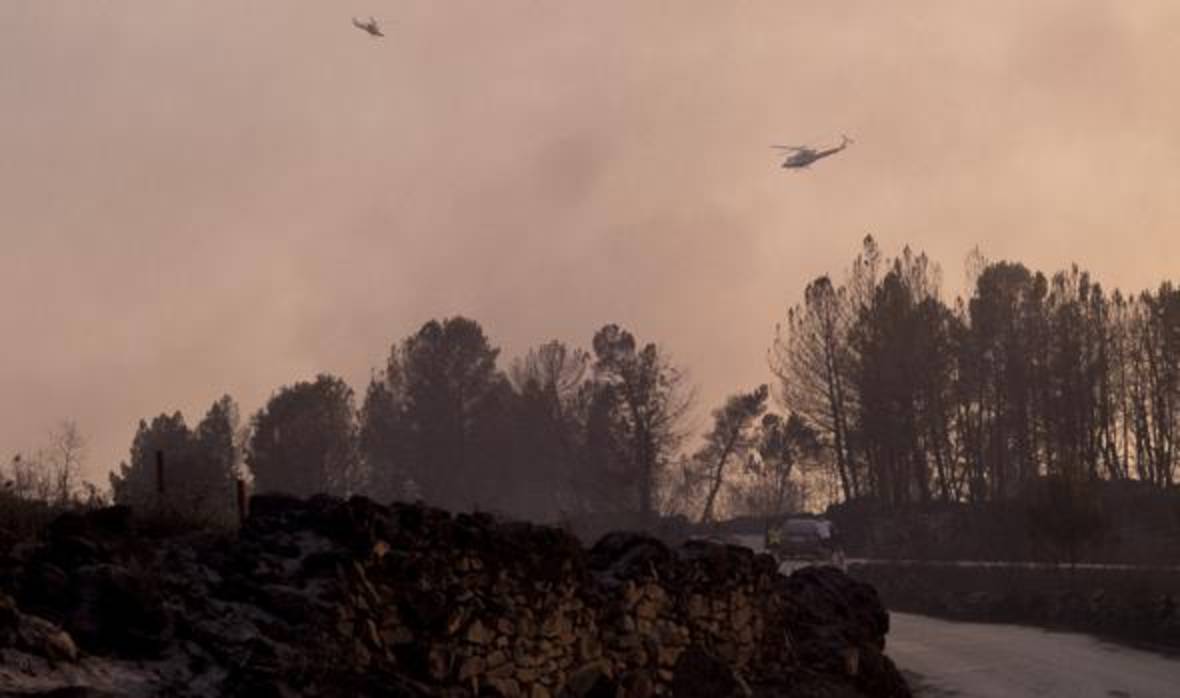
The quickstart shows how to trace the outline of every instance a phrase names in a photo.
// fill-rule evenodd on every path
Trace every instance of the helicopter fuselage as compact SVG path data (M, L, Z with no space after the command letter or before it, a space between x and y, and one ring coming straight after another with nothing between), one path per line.
M355 17L353 20L353 25L357 28L362 30L375 37L384 37L384 35L376 21L372 18L367 22L358 21Z
M791 151L782 164L782 168L805 168L814 162L842 151L853 141L845 135L839 145L826 149L818 149L802 146L773 145L772 148Z
M810 150L801 150L789 156L782 164L782 168L804 168L817 161L841 151L846 147L846 144L832 148L818 151Z

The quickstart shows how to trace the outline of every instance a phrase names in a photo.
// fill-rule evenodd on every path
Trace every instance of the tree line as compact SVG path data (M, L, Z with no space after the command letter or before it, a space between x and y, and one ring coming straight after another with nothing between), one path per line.
M193 516L233 518L235 480L248 479L253 490L419 499L450 509L482 508L536 520L630 511L643 520L676 513L704 523L736 514L773 515L826 501L871 499L892 507L935 501L980 502L1012 499L1048 476L1064 484L1133 479L1164 489L1176 485L1180 413L1180 291L1169 283L1134 295L1107 291L1077 266L1048 276L1014 262L991 262L976 251L968 257L969 296L946 302L939 266L908 248L888 259L869 236L841 278L823 275L812 281L775 331L768 355L773 383L734 393L712 412L709 429L696 435L689 426L696 395L686 373L662 348L612 323L596 331L587 350L550 340L506 364L478 321L463 317L432 320L394 345L360 397L342 378L326 374L280 387L257 413L244 421L234 400L225 395L191 428L179 412L140 421L127 459L110 476L111 494L118 503L167 506ZM77 485L81 440L71 423L35 461L59 464L50 477L29 462L14 461L12 471L23 496L65 500ZM164 495L157 491L155 454L165 453L168 474Z
M976 251L969 256L970 297L948 304L941 299L941 271L924 255L906 250L888 261L870 236L839 284L824 275L811 282L778 331L770 356L785 406L820 434L831 477L838 481L843 499L869 497L893 506L932 501L993 501L1013 498L1038 479L1048 477L1071 483L1132 478L1164 489L1175 485L1180 427L1180 291L1170 283L1133 295L1105 289L1077 265L1049 276L1013 262L990 262Z
M590 351L553 341L536 346L501 370L498 353L478 322L461 316L427 322L418 331L393 345L383 368L375 372L360 400L341 377L324 374L280 388L244 426L232 397L220 398L193 429L179 412L140 422L127 460L110 477L115 502L152 507L163 498L169 506L191 516L233 517L235 480L249 477L254 491L280 491L298 495L363 493L379 499L418 499L450 509L480 508L543 521L588 514L635 513L644 521L675 512L706 521L737 508L761 512L797 506L794 466L819 452L819 438L798 418L767 414L768 386L732 397L714 413L715 425L692 455L683 455L695 393L685 373L657 343L642 343L619 325L605 325L593 335ZM163 496L156 490L156 453L165 453L167 480Z

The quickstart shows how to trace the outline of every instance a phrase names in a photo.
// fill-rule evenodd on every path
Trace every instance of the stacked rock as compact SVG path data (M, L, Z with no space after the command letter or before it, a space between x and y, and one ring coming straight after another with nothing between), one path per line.
M173 535L147 541L125 512L104 511L66 521L40 543L15 554L17 569L0 600L0 658L23 661L28 670L20 675L0 670L0 693L77 685L121 695L338 696L502 696L508 698L609 698L828 695L908 696L905 684L882 651L889 620L872 589L832 569L805 570L782 578L772 559L738 547L692 541L673 550L651 536L610 533L589 550L559 529L401 503L384 506L359 497L348 500L259 496L251 501L249 520L239 533Z

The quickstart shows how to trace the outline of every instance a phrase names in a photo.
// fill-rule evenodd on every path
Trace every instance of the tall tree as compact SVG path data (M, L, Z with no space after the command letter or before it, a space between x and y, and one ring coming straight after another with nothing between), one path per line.
M743 462L756 441L755 426L759 417L765 412L768 390L765 384L751 392L738 394L728 398L724 406L713 412L714 427L706 436L706 443L696 455L694 460L703 471L703 476L707 484L707 492L700 520L702 524L713 522L718 496L726 479L726 467L731 461Z
M871 489L878 497L895 505L907 503L916 497L928 500L929 484L923 462L920 470L917 462L915 382L918 378L918 368L913 360L915 326L912 299L900 275L891 272L885 279L870 306L863 311L853 333L853 341L862 359L855 379L860 395L860 404Z
M456 508L495 505L497 482L501 482L507 455L493 447L495 442L502 442L508 429L504 410L510 407L507 380L495 367L499 350L491 346L479 323L461 316L438 321L432 320L392 350L387 375L400 377L398 383L389 385L397 401L404 405L402 412L407 438L407 474L425 499L437 505Z
M752 481L747 488L747 509L756 514L767 517L775 517L787 512L793 505L802 507L802 501L792 501L792 495L796 493L792 478L802 467L814 465L819 459L823 450L817 433L802 419L796 415L791 415L784 419L778 414L766 414L762 419L756 439L757 458L747 459L746 474L751 476Z
M239 439L240 429L240 413L236 402L228 395L224 395L212 404L201 421L192 433L196 453L189 473L185 474L190 509L226 520L233 516L235 509L235 481L242 476L242 445Z
M109 475L114 502L142 509L153 509L160 506L173 506L186 490L184 478L177 476L191 470L194 453L192 434L182 414L178 411L170 415L161 413L149 423L141 419L131 445L129 460L120 464L119 472ZM166 469L163 495L158 491L157 470L157 453L163 454Z
M382 373L372 377L359 416L358 448L367 480L364 489L370 495L382 500L386 500L408 495L408 464L410 460L410 433L407 422L404 387L399 373L394 373L401 368L394 365Z
M850 321L848 295L843 289L837 289L826 275L809 283L804 292L804 303L789 310L786 330L779 326L771 353L771 367L780 384L780 399L790 412L798 415L822 435L832 455L832 462L841 485L845 499L852 499L862 492L855 463L852 434L856 400L850 374L856 369L848 339Z
M595 381L584 384L577 394L577 411L581 425L577 464L573 479L575 502L579 510L595 512L617 511L621 503L628 502L638 510L637 487L638 477L631 459L632 449L628 444L627 423L619 407L619 399L613 386Z
M253 418L253 431L246 459L254 475L255 488L259 491L279 491L304 496L320 493L347 495L354 491L361 481L355 446L355 416L353 391L342 379L322 373L312 382L302 381L280 389Z
M964 414L960 423L965 439L964 456L970 464L972 494L976 499L1009 497L1038 472L1038 453L1043 453L1046 430L1040 406L1049 396L1045 370L1050 332L1044 305L1049 287L1043 275L1033 274L1021 265L1001 262L987 265L978 277L975 292L968 305L968 330L960 347L959 367L961 378L970 388L961 392Z
M1048 476L1084 484L1099 479L1135 478L1163 487L1174 485L1180 454L1180 293L1170 283L1136 296L1109 293L1076 265L1050 278L1012 262L988 262L976 249L966 263L973 294L950 309L938 299L939 273L926 257L907 250L884 266L872 240L868 240L842 287L823 276L807 286L803 302L789 312L786 330L780 327L770 361L780 381L781 403L815 429L831 453L832 470L846 498L869 492L897 504L930 498L983 500L1015 498Z
M939 270L922 255L914 255L907 247L883 280L869 306L862 308L851 336L860 360L856 380L871 486L878 496L896 504L917 500L930 501L932 494L931 473L938 470L940 490L948 487L945 439L946 410L950 376L951 314L938 298Z
M822 443L830 450L832 467L845 499L852 499L865 492L859 455L858 395L853 377L858 370L859 358L848 337L853 325L866 307L871 304L879 284L882 259L877 243L871 235L864 238L861 251L854 260L843 285L837 287L827 274L817 278L805 287L803 303L789 309L786 327L778 326L770 354L770 368L779 381L779 400L787 411L805 420L821 437Z
M230 521L234 513L234 482L241 474L241 451L238 433L238 407L228 394L215 402L195 429L189 429L181 412L159 415L149 423L141 419L131 447L129 462L121 463L119 472L111 474L110 481L115 502L143 509L154 509L160 506L186 516L217 521ZM165 465L163 494L158 492L157 469L157 452L163 455Z
M638 510L642 519L649 524L655 509L657 483L661 474L683 439L683 421L692 403L693 396L682 370L672 365L654 342L639 348L632 334L612 324L601 328L593 338L595 380L602 386L600 396L608 410L606 416L616 435L613 441L623 447L622 458L636 484Z
M1180 290L1166 282L1155 293L1145 292L1138 297L1131 312L1130 335L1130 388L1134 430L1136 468L1141 478L1160 486L1170 486L1175 482L1180 434Z
M516 478L523 485L513 498L526 515L549 517L586 508L579 494L579 480L589 473L581 467L581 446L584 436L583 407L579 396L588 378L589 357L583 350L570 348L558 341L551 341L529 351L525 356L513 362L510 375L516 394Z

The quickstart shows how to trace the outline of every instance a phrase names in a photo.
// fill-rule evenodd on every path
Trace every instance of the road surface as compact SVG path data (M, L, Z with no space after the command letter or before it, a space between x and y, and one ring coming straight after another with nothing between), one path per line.
M1175 698L1180 695L1180 661L1157 654L1108 644L1084 635L1059 633L1018 626L949 622L921 616L891 612L891 628L887 638L886 654L905 672L921 698L1001 698L1026 696L1074 698Z

